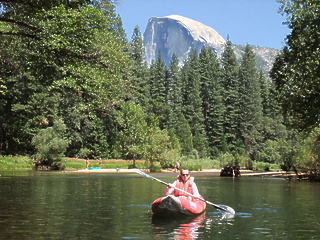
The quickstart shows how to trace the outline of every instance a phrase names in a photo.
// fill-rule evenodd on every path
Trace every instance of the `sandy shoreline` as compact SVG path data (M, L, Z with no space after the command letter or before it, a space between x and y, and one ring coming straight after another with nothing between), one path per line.
M124 173L136 173L134 169L80 169L82 170L68 171L63 171L66 173L119 173L117 174ZM244 170L240 170L241 177L242 176L260 176L279 177L286 176L292 174L284 171L274 171L264 172L258 171ZM203 176L207 175L216 176L220 176L220 173L221 169L204 169L201 171L191 171L192 176ZM171 170L162 170L161 174L166 173L164 174L175 175L178 173ZM147 169L138 169L147 173L150 171ZM159 174L161 173L156 173Z
M251 176L274 177L286 177L295 176L297 175L293 172L287 172L279 170L275 171L262 171L244 170L240 170L241 177L242 176ZM117 169L105 169L93 168L91 169L84 169L69 171L63 171L66 173L135 173L135 169L123 169L125 168ZM204 176L208 175L213 176L220 176L221 169L204 169L201 171L191 171L192 175L197 176ZM177 172L174 172L174 169L168 169L166 170L162 170L161 173L155 173L158 174L164 174L173 175L173 176L177 175ZM105 162L127 162L131 160L113 159L109 159L107 160L103 159L100 161ZM81 161L85 162L87 160L83 159L71 158L67 158L68 160L77 161ZM149 172L149 169L138 169L147 173ZM136 160L136 162L144 162L141 160ZM96 161L94 160L89 160L92 161Z
M121 174L136 173L134 169L81 169L83 170L69 171L65 171L63 172L70 173L85 173L89 174L100 173ZM208 176L206 175L215 176L220 176L220 169L206 169L202 171L191 171L192 176ZM175 176L179 173L172 170L163 170L162 172L158 173L151 173L154 174L164 174L172 176ZM149 169L138 169L147 173L150 173Z

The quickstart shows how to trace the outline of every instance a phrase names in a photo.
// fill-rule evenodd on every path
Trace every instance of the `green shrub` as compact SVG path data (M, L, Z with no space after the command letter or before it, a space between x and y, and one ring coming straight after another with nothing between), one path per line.
M79 158L86 159L92 159L93 157L93 151L89 149L85 148L81 148L78 154Z
M181 157L179 162L180 164L180 168L183 169L188 169L196 171L199 171L205 169L220 168L220 162L219 162L216 160L215 160L208 158L191 159L184 156L185 157Z
M276 170L280 169L280 166L277 164L272 164L265 162L261 162L253 161L253 168L254 170L265 171Z
M187 165L182 168L189 169L191 171L202 171L202 166L199 164L189 164L191 165Z
M35 147L36 151L35 155L37 160L42 164L50 166L56 166L60 167L59 164L69 144L69 141L64 137L66 130L66 126L61 119L54 123L54 125L45 129L41 129L38 134L33 137L32 143Z
M221 168L220 163L218 160L212 160L211 163L211 167L208 168L211 169L209 168L215 169L220 169Z
M225 153L219 154L215 159L215 160L220 162L220 168L224 167L225 166L233 166L235 163L235 158L232 153L227 152Z
M196 159L194 160L199 159L199 154L197 150L195 149L193 149L188 156L188 158L192 159Z
M157 162L153 164L149 167L151 173L152 172L161 172L162 168L160 164L160 163Z

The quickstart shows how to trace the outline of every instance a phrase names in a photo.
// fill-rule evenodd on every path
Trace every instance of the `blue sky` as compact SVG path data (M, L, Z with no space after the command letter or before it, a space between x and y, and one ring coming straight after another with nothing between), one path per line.
M249 44L262 47L270 47L280 49L284 46L284 42L286 35L290 32L287 26L282 23L286 20L282 15L278 13L279 4L274 0L120 0L116 8L116 12L120 15L129 40L131 40L133 30L135 26L139 26L142 34L143 34L149 18L152 17L162 17L170 15L180 15L200 22L214 29L225 39L229 36L231 41L235 44Z

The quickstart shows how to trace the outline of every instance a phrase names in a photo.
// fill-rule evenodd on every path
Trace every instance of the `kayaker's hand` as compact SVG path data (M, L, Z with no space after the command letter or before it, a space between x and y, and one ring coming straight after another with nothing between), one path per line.
M165 190L165 195L170 195L173 191L173 185L171 184L167 184L167 188Z

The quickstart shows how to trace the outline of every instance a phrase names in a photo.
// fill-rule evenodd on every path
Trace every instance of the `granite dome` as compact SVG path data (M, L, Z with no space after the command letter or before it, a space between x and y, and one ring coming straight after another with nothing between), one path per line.
M173 53L175 53L181 63L187 58L192 48L195 49L199 52L203 46L211 46L219 55L224 48L225 41L214 29L194 20L177 15L171 15L164 17L153 17L149 19L144 35L144 44L146 52L146 60L149 65L159 52L160 51L166 64L170 62Z

